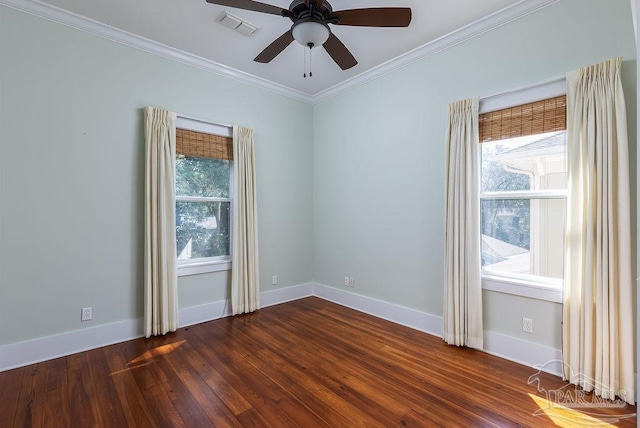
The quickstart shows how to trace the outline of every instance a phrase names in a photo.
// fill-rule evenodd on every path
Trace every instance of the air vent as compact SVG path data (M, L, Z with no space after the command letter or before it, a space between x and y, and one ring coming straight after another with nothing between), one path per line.
M245 36L251 36L257 31L257 27L225 11L224 10L216 20L218 22L225 26L234 30Z

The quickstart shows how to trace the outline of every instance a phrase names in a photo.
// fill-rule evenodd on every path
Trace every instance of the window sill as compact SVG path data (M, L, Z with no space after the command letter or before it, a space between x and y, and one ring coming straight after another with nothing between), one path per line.
M558 287L525 280L506 278L495 276L482 275L482 288L485 290L493 291L525 297L558 303L563 303L562 289Z
M177 269L177 277L185 276L209 273L222 271L231 270L232 260L217 260L215 261L208 261L188 263L182 264L178 264Z

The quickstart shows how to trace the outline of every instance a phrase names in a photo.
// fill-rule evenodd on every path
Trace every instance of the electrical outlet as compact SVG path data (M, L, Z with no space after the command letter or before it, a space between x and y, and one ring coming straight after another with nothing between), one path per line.
M92 319L92 307L88 307L86 308L82 308L81 313L81 321L88 321Z
M277 285L278 281L278 279L277 275L273 275L272 278L272 285Z
M353 277L349 277L349 287L353 288L354 286L354 279Z
M522 327L523 331L529 333L533 333L533 320L528 318L522 318Z
M344 278L344 285L347 287L349 287L349 278L350 277L346 276Z

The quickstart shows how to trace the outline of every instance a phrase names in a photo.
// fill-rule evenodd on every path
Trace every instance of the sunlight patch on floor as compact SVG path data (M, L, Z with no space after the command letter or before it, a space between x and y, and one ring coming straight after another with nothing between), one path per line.
M557 426L563 428L600 427L616 427L613 424L628 417L633 417L633 415L623 415L619 416L611 415L599 415L595 417L581 411L569 408L532 394L528 394L540 409L533 414L542 417L545 415Z
M182 345L187 341L183 340L169 344L160 346L147 351L141 355L129 362L130 365L139 363L153 358L160 355L164 355L169 353L173 351Z
M125 373L138 368L149 365L153 363L153 361L147 361L147 362L133 366L134 367L128 367L111 373L110 376L113 376Z

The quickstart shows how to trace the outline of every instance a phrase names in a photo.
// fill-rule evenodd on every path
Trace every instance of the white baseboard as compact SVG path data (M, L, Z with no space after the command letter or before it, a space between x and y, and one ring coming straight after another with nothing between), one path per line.
M231 315L231 309L229 300L222 300L201 305L188 307L180 309L179 314L179 326L184 327L217 319ZM308 297L313 295L313 284L309 283L262 292L260 294L260 303L261 307L266 307Z
M277 289L269 291L263 292L260 295L260 303L261 307L266 307L275 305L315 295L314 294L314 283L307 283L295 286Z
M441 317L369 297L332 287L316 283L314 286L314 295L329 301L402 325L427 333L441 337L442 335L442 321Z
M83 329L34 339L26 341L0 346L0 371L3 371L88 350L100 347L122 342L143 336L143 326L142 319L132 319Z
M314 283L314 295L344 306L424 332L442 337L442 317L435 315L368 297L337 288ZM494 332L484 330L484 352L531 367L535 367L553 374L560 375L561 369L561 351L557 349Z
M484 352L515 362L525 365L537 368L541 370L558 376L562 376L562 357L561 350L553 348L494 332L485 330L484 335Z
M104 346L137 338L143 336L143 319L132 319L88 328L6 345L0 346L0 371L7 370ZM314 296L405 326L440 337L442 336L442 317L325 285L314 283L308 283L295 286L272 290L261 293L261 307L267 307L310 296ZM554 360L560 360L560 350L489 331L485 331L485 352L529 366L541 365ZM180 328L209 321L230 315L230 308L227 301L219 301L200 305L179 309ZM556 374L560 373L552 366L543 366L543 370Z
M230 303L225 300L213 302L200 305L183 308L179 309L179 327L185 327L225 317L231 315Z
M137 338L143 337L143 322L141 318L100 325L83 329L0 346L0 371L3 371L60 357ZM191 307L179 309L179 326L183 327L216 319L230 315L230 308L227 301L219 301ZM304 284L268 291L261 293L261 306L265 307L313 295L313 284Z

